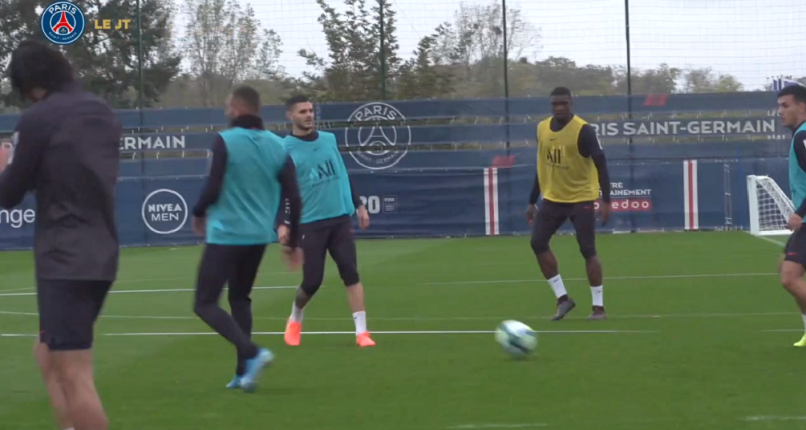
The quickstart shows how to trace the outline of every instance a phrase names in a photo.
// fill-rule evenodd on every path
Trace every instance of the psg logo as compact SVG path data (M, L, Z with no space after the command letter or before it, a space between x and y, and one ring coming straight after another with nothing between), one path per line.
M68 1L58 1L49 5L42 13L40 19L42 32L46 38L54 44L63 45L68 45L74 43L81 37L85 30L86 22L83 12L77 5Z
M360 126L347 128L345 132L345 143L347 147L357 147L361 150L348 152L358 164L370 170L381 170L393 167L407 154L408 148L412 141L411 128L407 126L382 125L383 122L401 122L406 120L405 116L395 107L385 103L377 102L371 102L356 109L347 120Z

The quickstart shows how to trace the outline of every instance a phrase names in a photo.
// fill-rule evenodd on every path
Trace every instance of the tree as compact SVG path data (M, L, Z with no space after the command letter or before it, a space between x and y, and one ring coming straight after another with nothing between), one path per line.
M537 93L546 97L554 87L565 86L572 90L577 95L607 95L616 93L614 84L616 80L615 71L612 67L593 65L578 66L575 61L562 57L551 57L535 63L534 72L537 77Z
M82 9L87 23L85 32L78 42L60 48L71 61L85 89L96 93L117 108L136 108L140 85L138 65L138 38L136 0L111 0L107 2L84 0L75 0L74 3ZM170 41L173 8L169 0L141 0L143 64L143 103L145 107L152 106L158 100L172 78L178 74L181 57L173 51ZM40 0L7 0L0 3L0 77L0 83L6 79L6 69L11 51L22 41L28 39L46 40L41 32L38 13ZM117 30L98 30L93 24L96 19L131 19L129 28ZM7 95L1 98L6 105L20 105L21 101Z
M465 97L499 97L504 95L503 81L505 68L504 53L503 9L500 2L492 2L486 5L468 5L462 2L454 15L454 23L442 23L435 31L433 50L438 63L451 65L459 94ZM528 49L537 50L537 43L540 39L539 30L523 18L521 10L516 7L507 8L507 37L506 41L508 58L520 58Z
M418 44L418 48L414 53L414 58L408 60L401 66L398 87L398 97L404 99L448 98L453 93L455 80L450 65L443 64L437 53L439 39L449 30L443 26L439 26L433 35L424 37Z
M383 99L388 94L393 94L395 84L401 64L401 59L397 56L398 46L396 36L396 15L388 0L370 0L377 4L368 10L366 0L344 0L347 10L344 14L339 13L324 0L316 0L322 11L318 20L322 27L329 50L329 61L316 53L301 49L298 53L315 72L305 72L304 79L299 82L307 92L312 93L321 100L340 101L358 101Z
M741 91L743 86L734 76L727 74L721 74L715 75L710 67L696 69L690 68L683 74L684 82L681 92L690 93L736 92Z
M280 77L283 72L278 63L281 47L280 37L271 29L262 29L250 4L243 9L237 0L185 0L183 12L190 23L186 28L182 44L189 60L189 72L199 90L200 103L205 106L218 105L235 84L248 80L272 79Z
M678 80L681 76L682 70L675 67L670 67L668 64L664 63L654 69L642 70L631 70L630 79L632 94L671 93L675 92ZM618 94L627 94L627 73L626 68L619 67L617 71L617 81L616 88Z

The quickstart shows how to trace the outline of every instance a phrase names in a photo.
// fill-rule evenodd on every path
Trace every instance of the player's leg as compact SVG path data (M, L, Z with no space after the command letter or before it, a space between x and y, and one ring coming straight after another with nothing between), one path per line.
M334 227L328 246L329 252L336 264L341 278L347 290L348 301L351 309L356 329L356 341L359 346L364 347L375 346L375 342L371 338L367 328L363 286L359 277L357 265L357 251L352 226L348 221Z
M253 246L245 246L241 251L242 255L236 268L230 275L228 283L228 300L233 318L243 333L251 339L253 321L251 305L251 294L258 271L266 249L266 245L255 245ZM246 367L246 358L241 354L237 354L236 375L226 388L240 388L240 378L244 375Z
M544 199L533 224L532 233L530 244L539 264L541 271L554 292L557 300L557 311L552 320L559 320L565 317L575 306L575 302L568 295L559 272L558 262L554 254L549 247L550 239L564 223L568 215L564 205L558 204Z
M59 424L59 429L66 430L74 430L73 423L70 414L69 408L59 376L52 364L50 358L50 352L46 344L42 339L38 338L35 343L34 352L37 363L41 370L42 375L49 397L55 421Z
M108 421L94 382L92 349L94 324L99 314L112 282L103 281L62 281L38 280L38 293L42 338L47 347L47 368L55 375L67 406L71 423L79 430L107 430ZM54 403L61 400L55 398L51 398Z
M255 388L257 379L263 368L273 360L273 354L268 349L259 347L246 336L230 315L219 306L219 299L229 275L237 265L240 256L239 247L232 246L207 244L199 268L193 310L205 323L235 346L237 353L246 358L246 368L241 381L241 387L248 391Z
M806 294L806 282L803 278L806 271L806 229L802 228L795 232L790 237L785 247L783 260L780 266L780 279L781 283L794 298L801 311L805 330L806 330ZM794 344L798 347L806 347L806 333L799 342Z
M585 260L587 277L591 288L592 300L592 312L588 319L593 320L601 320L606 318L605 310L603 302L603 279L602 266L597 254L595 244L595 221L596 223L595 211L593 202L583 202L575 205L570 218L575 230L580 252Z
M292 306L292 312L287 322L284 339L289 346L298 346L301 341L301 333L305 307L321 286L324 276L327 247L330 229L320 229L304 232L300 245L303 251L305 258L303 265L303 278L300 286L296 291L296 296Z

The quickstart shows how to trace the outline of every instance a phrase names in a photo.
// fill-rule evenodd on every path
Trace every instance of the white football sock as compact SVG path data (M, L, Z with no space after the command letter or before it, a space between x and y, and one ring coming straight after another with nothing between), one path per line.
M603 307L603 286L592 286L591 288L592 298L592 302L593 306Z
M301 309L297 307L296 303L292 303L292 309L291 320L296 322L301 323L303 322L304 314L304 309Z
M366 317L366 313L367 312L363 311L353 313L354 320L356 329L356 334L360 334L367 331Z
M565 288L560 274L559 274L554 277L547 280L554 292L557 298L558 298L568 294Z
M806 329L806 314L803 314L802 317L804 322L804 326Z

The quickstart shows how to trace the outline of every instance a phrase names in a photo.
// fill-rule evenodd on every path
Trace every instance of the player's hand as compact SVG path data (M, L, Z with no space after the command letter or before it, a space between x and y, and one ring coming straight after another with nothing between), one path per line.
M611 208L610 204L602 202L599 206L599 217L602 223L602 226L606 225L606 224L609 220L611 212Z
M537 206L530 203L527 207L526 214L526 218L529 225L532 225L536 214L537 212Z
M202 236L206 236L206 218L200 218L194 216L192 220L192 231L196 234Z
M790 217L788 221L787 226L789 230L796 231L800 229L803 223L803 218L794 212Z
M279 243L283 245L288 245L290 228L285 225L280 225L277 230L278 238Z
M284 246L282 250L282 254L281 258L289 271L294 271L298 270L300 266L304 263L304 255L301 247L293 248L286 246Z
M359 226L362 230L366 230L370 224L370 218L367 211L366 207L360 206L357 211L357 215Z
M11 156L11 142L2 141L0 144L0 172L4 171L9 164L9 160Z

